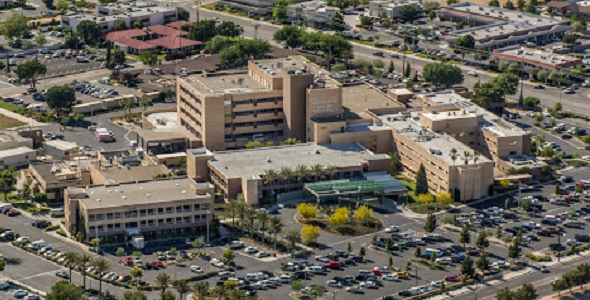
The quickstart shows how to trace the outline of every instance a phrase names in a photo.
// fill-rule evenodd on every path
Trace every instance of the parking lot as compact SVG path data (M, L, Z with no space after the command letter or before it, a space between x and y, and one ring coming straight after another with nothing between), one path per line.
M15 54L15 56L11 58L16 63L10 67L15 68L24 62L32 60L34 55L36 55L37 61L47 66L47 73L38 79L51 78L66 75L84 72L100 69L105 67L105 61L99 61L88 58L91 56L86 53L87 62L78 62L75 56L72 55L68 60L65 55L63 56L55 57L51 54L47 58L47 54L39 53L38 54L24 55L24 57L17 57L22 55ZM53 53L64 51L64 55L66 50L55 50Z

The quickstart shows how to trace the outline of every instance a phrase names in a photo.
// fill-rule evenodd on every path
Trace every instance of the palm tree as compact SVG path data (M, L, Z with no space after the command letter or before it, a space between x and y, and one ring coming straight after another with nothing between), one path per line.
M310 173L308 168L304 165L298 165L295 170L295 173L302 186L305 180L309 174Z
M246 206L243 200L242 201L240 201L240 197L243 199L243 195L241 193L239 196L238 194L237 206L236 208L238 217L240 218L242 235L243 237L244 233L244 223L246 208Z
M151 105L152 101L151 97L146 94L145 94L140 98L139 99L139 103L140 105L143 109L143 111L146 111L148 106Z
M255 211L257 210L252 207L248 207L246 210L246 219L247 219L250 226L249 226L251 238L254 239L254 220L255 222L257 212Z
M273 187L274 183L279 177L278 173L275 170L269 169L263 172L262 178L264 179L264 183L270 185L271 189L271 198L274 193Z
M238 202L234 199L229 199L228 203L225 205L232 219L232 227L235 228L235 218L237 211L238 206Z
M83 286L85 292L86 290L86 274L87 276L86 269L87 265L91 264L92 259L89 255L85 254L78 256L76 262L79 269L83 277Z
M316 164L312 166L311 165L310 172L314 177L314 180L317 182L324 172L324 170L323 166L319 164Z
M156 278L156 285L161 288L163 293L165 292L167 287L171 285L172 281L172 279L169 274L164 273L160 273Z
M467 165L468 165L470 157L471 157L471 153L468 151L464 151L463 154L464 164Z
M348 50L344 50L343 52L342 50L340 54L341 58L346 62L344 63L348 63L349 59L353 57L353 56L352 52Z
M209 294L209 282L205 281L201 281L203 282L195 282L192 289L194 294L197 296L197 300L205 300L205 295L206 297L208 292Z
M291 183L289 182L293 179L294 175L294 171L291 168L287 167L282 167L280 170L279 177L286 182L287 185Z
M327 176L328 176L328 180L332 180L335 173L337 169L337 167L333 165L328 165L324 170Z
M277 246L277 239L278 235L281 231L283 227L282 220L281 218L277 216L274 216L270 218L270 222L269 226L272 233L274 233L274 245L273 247L276 252Z
M172 282L173 287L174 287L179 294L179 299L182 300L183 300L183 294L189 291L190 290L186 280L184 279L177 279Z
M288 241L290 248L290 249L294 250L295 249L295 245L296 243L301 241L301 238L300 231L294 228L283 228L282 233L283 237Z
M458 158L457 149L453 148L452 148L449 153L450 158L453 160L453 164L455 164L456 159Z
M193 285L192 290L192 292L196 295L197 299L198 300L204 300L209 291L209 283L206 281L202 281L204 282L197 282Z
M226 299L228 291L224 284L213 289L213 296L217 298L218 300L222 300Z
M258 214L258 219L260 226L260 230L262 234L262 241L264 244L265 240L266 224L268 220L268 214L264 212Z
M106 272L109 268L109 262L104 259L100 258L98 258L94 260L93 259L92 264L93 266L98 275L99 279L99 298L102 297L102 282L103 272Z
M73 252L69 252L65 254L65 262L69 269L69 281L71 285L72 277L72 269L75 268L78 256L78 254Z
M233 300L235 300L250 299L246 297L246 292L243 290L235 289L231 291L229 297Z
M474 150L473 155L473 163L476 164L479 159L479 158L481 154L478 150Z
M23 187L21 191L23 199L25 200L25 203L29 201L27 200L30 200L31 196L31 190L29 185L27 184L23 184Z
M130 117L131 113L131 109L134 107L135 103L133 100L134 99L124 97L119 100L120 107L121 106L124 110L125 114L125 118L127 119Z

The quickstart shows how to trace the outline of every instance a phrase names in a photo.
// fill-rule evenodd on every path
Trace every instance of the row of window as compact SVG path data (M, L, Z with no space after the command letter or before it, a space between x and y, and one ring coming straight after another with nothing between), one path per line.
M198 138L201 138L201 133L194 128L187 122L182 118L181 119L181 125L185 127L188 130L194 135ZM201 125L199 122L199 126Z
M234 112L233 115L235 116L250 115L254 114L252 115L267 113L274 113L283 112L283 108L273 108L271 109L265 109L248 111Z
M188 95L191 99L200 104L201 104L201 102L200 98L197 97L187 89L184 86L180 85L180 87L181 91ZM182 100L182 97L181 98Z
M200 127L202 127L202 125L200 121L192 115L193 114L187 113L187 111L183 109L185 108L181 108L181 113L188 117L190 119Z
M207 222L207 214L198 215L181 217L160 219L143 220L139 222L134 222L118 223L102 225L94 226L89 226L89 232L96 232L98 229L98 232L107 231L118 231L123 229L134 228L152 227L161 226L168 226L178 224L183 224L197 222Z
M207 209L209 208L209 203L200 203L202 204L186 205L179 205L175 207L164 207L149 209L134 210L122 212L118 212L102 214L89 214L89 220L90 222L94 221L118 219L123 218L131 218L142 217L166 214L181 213L193 212L193 208L195 211Z
M240 127L265 126L263 125L275 125L284 123L282 118L280 119L276 119L264 121L252 122L229 123L225 123L225 128Z
M200 110L191 103L187 101L186 100L184 97L180 96L180 98L181 102L187 106L201 116L202 114Z
M248 104L252 104L252 103L256 105L258 103L275 102L282 101L282 97L273 97L269 98L251 99L237 100L233 101L234 106L235 105Z

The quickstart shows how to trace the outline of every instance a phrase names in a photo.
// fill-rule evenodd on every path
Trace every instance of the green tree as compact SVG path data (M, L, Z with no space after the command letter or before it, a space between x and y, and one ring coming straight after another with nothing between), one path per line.
M139 57L139 59L144 65L149 66L154 66L158 64L158 55L152 51L146 50L147 51L143 51Z
M489 234L489 231L485 230L479 233L476 239L476 246L481 249L485 249L485 248L489 247L489 242L488 238Z
M463 261L461 267L461 274L468 277L469 278L473 277L473 276L475 273L474 267L474 263L470 256L466 256L466 257Z
M114 50L113 55L113 62L117 65L124 65L126 61L126 59L125 52L122 50Z
M435 215L431 213L432 214L428 214L425 224L423 228L426 232L432 233L437 227L438 226L437 223L436 217Z
M203 281L199 282L195 282L191 290L196 298L196 300L204 300L207 295L209 291L209 283L206 281Z
M578 37L577 35L569 33L567 33L562 36L562 42L566 44L573 44L577 41Z
M406 66L403 73L404 77L410 77L412 69L410 64L409 61L406 65Z
M498 0L491 0L488 4L488 6L496 7L500 7L500 4Z
M16 72L17 76L22 80L25 80L30 83L32 88L36 88L36 83L39 76L47 73L47 67L43 64L37 61L31 60L18 65Z
M71 111L72 106L76 100L75 93L74 89L67 85L61 86L54 86L49 89L46 94L46 100L47 104L51 109L55 110L57 117L61 116L63 113L67 113Z
M220 25L216 27L216 31L217 35L228 37L235 37L239 36L243 34L243 27L239 25L232 22L225 21L220 24Z
M465 224L462 228L460 235L460 239L459 242L462 243L464 248L465 248L466 244L470 243L471 239L471 234L469 227L466 225Z
M363 257L367 254L366 253L365 247L361 246L359 249L359 256Z
M515 9L514 3L510 0L508 0L504 5L503 7L506 9L513 10Z
M475 45L475 40L473 36L469 34L457 39L455 46L460 49L458 50L469 49L474 49Z
M522 245L522 238L516 237L512 240L511 246L510 244L509 246L508 253L508 257L510 257L514 263L514 260L519 258L521 256L522 248L521 243Z
M513 294L514 299L523 300L534 300L538 298L539 296L534 286L530 283L525 283L520 289L516 290Z
M107 271L110 267L109 262L102 258L97 258L92 261L92 265L98 274L102 274L102 273ZM99 278L99 295L102 295L102 276L98 276Z
M37 45L38 48L42 48L46 45L47 41L45 35L41 34L35 36L35 41Z
M84 296L84 291L80 287L64 281L60 281L53 285L50 292L47 294L46 299L49 300L88 300L88 298Z
M487 257L487 253L488 252L482 251L477 261L476 262L476 266L479 271L484 275L487 270L488 272L490 262L488 258Z
M19 40L30 30L27 24L28 18L21 13L14 13L9 17L2 23L0 25L0 34L4 36L9 40L15 39Z
M168 287L172 284L172 279L169 274L164 273L160 273L156 278L156 286L157 286L163 291L161 292L165 292Z
M496 294L496 300L516 300L513 295L513 293L510 289L509 287L507 287L500 289Z
M57 4L56 5L56 9L62 13L62 14L68 10L71 2L70 2L66 0L58 0Z
M290 5L289 1L287 0L278 0L277 4L275 6L273 11L273 15L274 19L280 22L286 21L287 17L287 6Z
M303 37L304 33L303 29L293 26L286 25L284 26L273 34L273 39L280 43L285 43L289 48L293 49L301 47L303 44Z
M295 280L290 283L291 290L295 291L299 291L303 289L305 287L305 283L303 281L299 280Z
M427 194L429 191L428 183L424 166L421 164L419 168L419 170L416 176L416 183L415 194L418 195L423 194Z
M76 35L72 35L70 34L66 36L64 44L67 48L78 48L78 45L80 42L79 38Z
M415 257L420 258L421 258L422 254L421 249L422 248L418 246L418 248L417 246L414 253Z
M190 13L184 8L182 7L177 7L177 15L179 20L188 21L189 21L190 17Z
M43 0L44 5L45 3L46 8L50 9L51 8L53 7L53 2L55 1L51 0Z
M548 71L544 70L539 70L541 71L537 72L537 79L543 82L544 83L546 83L548 78Z
M206 49L212 54L217 54L222 50L226 48L230 45L230 38L225 36L215 36L210 40L206 42Z
M188 30L189 33L187 37L188 39L200 41L204 43L208 41L216 35L217 33L215 20L202 20L191 24Z
M422 74L424 80L433 84L437 87L449 88L455 85L463 83L464 79L461 69L456 66L442 62L437 63L430 63L425 65Z
M136 290L132 291L125 291L123 296L123 300L147 300L147 296L143 291L139 290Z
M416 8L412 5L405 5L401 7L400 14L407 20L412 20L416 16L418 12Z
M121 31L128 30L128 27L125 21L126 20L119 20L119 21L115 23L114 30L117 31Z
M516 5L518 9L518 10L523 11L525 6L525 0L517 0L517 5Z
M344 31L345 29L345 23L344 18L342 14L338 12L336 12L332 17L331 19L330 28L335 31L340 32Z
M532 1L528 3L525 7L525 12L532 14L536 14L537 12L536 6L532 3Z
M530 108L535 108L539 106L540 102L540 101L538 98L529 96L525 98L524 97L523 104L524 106Z
M124 248L120 247L116 250L115 254L116 256L121 257L126 256L126 252L125 252Z
M184 299L183 296L185 293L189 292L190 289L186 280L187 279L177 279L172 282L172 285L177 292L179 293L179 297L178 299L182 300Z

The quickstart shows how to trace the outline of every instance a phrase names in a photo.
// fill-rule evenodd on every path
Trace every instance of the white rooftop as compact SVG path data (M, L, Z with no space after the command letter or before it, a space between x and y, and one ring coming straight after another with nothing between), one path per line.
M35 159L35 157L36 151L28 147L19 147L17 148L5 150L0 151L0 159L3 159L11 157L18 155L27 154L33 154L33 157L29 158L31 159Z
M47 141L43 143L54 148L65 151L75 149L79 148L78 147L78 145L76 143L59 140L50 140L52 141Z

